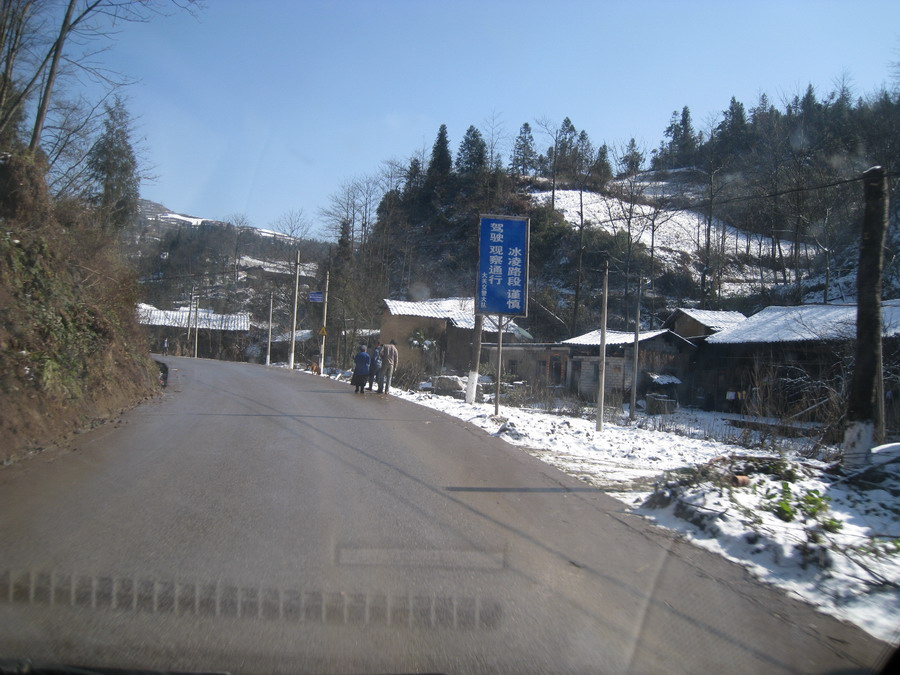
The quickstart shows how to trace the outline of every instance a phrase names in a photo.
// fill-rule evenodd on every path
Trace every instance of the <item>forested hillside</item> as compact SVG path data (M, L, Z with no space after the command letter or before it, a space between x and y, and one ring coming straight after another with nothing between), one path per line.
M531 332L543 340L564 337L596 325L601 268L609 261L613 291L613 323L624 324L639 283L644 289L645 320L652 324L678 303L753 312L766 304L853 301L859 223L863 205L860 173L872 165L884 165L896 188L900 161L900 98L897 91L881 91L854 100L847 86L820 97L812 88L777 106L764 94L749 108L733 98L710 128L696 130L688 106L673 114L661 145L650 152L632 140L623 147L595 146L586 130L578 130L571 120L522 124L505 160L496 129L468 128L454 155L446 126L439 128L430 156L414 155L407 163L387 162L375 176L348 182L322 213L339 243L330 262L343 296L361 312L383 297L417 297L472 294L476 263L475 230L479 213L517 214L531 217ZM886 295L899 292L896 227L892 227L886 272Z
M0 13L0 397L0 462L4 463L138 402L156 390L158 373L134 313L140 292L133 272L119 257L119 232L135 220L142 174L134 146L131 116L119 91L126 78L94 70L92 55L109 44L115 22L149 20L156 10L145 3L125 3L103 0L87 3L36 3L25 0L4 1ZM104 85L88 94L84 82L93 78Z

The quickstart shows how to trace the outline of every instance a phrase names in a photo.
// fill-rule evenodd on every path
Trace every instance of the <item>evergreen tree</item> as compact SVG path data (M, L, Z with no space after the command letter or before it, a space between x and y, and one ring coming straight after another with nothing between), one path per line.
M607 145L603 143L597 151L591 171L592 178L594 185L602 189L613 177L613 171L609 156L609 150Z
M531 126L526 122L521 126L519 134L515 140L509 168L514 173L525 176L532 175L537 168L537 158Z
M100 226L110 230L118 230L131 223L138 213L139 185L138 163L130 140L131 130L131 121L122 99L116 96L112 104L107 104L103 131L87 156L87 169L90 181L87 198L95 208Z
M439 129L438 135L433 146L429 163L426 174L426 184L433 189L445 185L451 175L453 162L449 146L448 134L446 125L442 124Z
M631 138L623 154L618 161L620 172L625 175L629 176L633 176L641 171L644 161L644 154L640 151L634 138Z
M483 174L487 168L488 161L487 154L487 146L479 130L471 125L467 130L460 144L456 159L456 170L461 176L474 177Z

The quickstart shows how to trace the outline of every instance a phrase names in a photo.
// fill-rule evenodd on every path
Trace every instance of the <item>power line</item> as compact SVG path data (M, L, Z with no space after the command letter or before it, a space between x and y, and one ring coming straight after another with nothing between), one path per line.
M829 189L853 183L861 182L865 179L862 175L856 177L844 179L825 184L812 186L791 188L759 195L749 195L739 196L717 200L706 200L690 207L693 209L709 208L711 205L718 206L750 201L771 199L792 194L811 192ZM894 172L885 175L889 179L900 177L900 173Z

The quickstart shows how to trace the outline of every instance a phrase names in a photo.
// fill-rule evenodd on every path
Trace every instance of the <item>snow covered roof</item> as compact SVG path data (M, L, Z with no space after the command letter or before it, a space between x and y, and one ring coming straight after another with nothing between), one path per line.
M855 339L857 309L855 305L808 305L784 307L774 306L765 308L755 315L732 327L707 338L709 344L766 343L847 340ZM900 335L900 299L883 302L883 335L887 337Z
M432 299L416 302L385 299L389 313L395 316L412 316L448 320L456 327L466 329L474 329L475 321L475 297L452 297L448 298ZM491 332L498 332L496 318L489 315L484 315L484 330ZM528 336L512 320L504 325L504 333Z
M585 334L568 339L563 341L563 344L587 346L600 346L601 342L601 330L598 329ZM634 341L634 332L626 332L607 330L606 341L607 346L612 345L621 345L632 344ZM662 334L670 332L666 329L651 331L639 333L639 342L641 342L652 339Z
M314 339L316 336L313 330L306 329L298 330L294 333L294 338L295 342L305 342ZM290 342L291 332L288 331L272 337L272 343L279 343Z
M718 332L729 328L747 319L741 312L732 311L721 311L686 308L677 308L672 316L680 312L712 330Z
M674 375L666 374L660 374L649 372L646 374L656 385L677 385L682 384L682 381Z
M186 329L190 326L196 326L203 329L230 331L250 331L250 317L248 313L228 314L216 314L209 310L199 309L196 316L187 308L180 308L176 310L161 310L146 304L138 304L137 309L138 320L142 325L173 327Z

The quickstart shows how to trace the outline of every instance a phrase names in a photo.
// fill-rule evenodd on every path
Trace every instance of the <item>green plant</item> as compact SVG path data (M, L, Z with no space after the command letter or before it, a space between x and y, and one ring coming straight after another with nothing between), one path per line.
M828 511L829 507L830 497L823 495L817 490L813 489L805 493L798 501L798 506L801 511L806 517L816 519L821 515Z
M790 484L786 481L782 481L781 490L770 493L766 495L767 499L775 500L768 508L780 519L786 522L792 522L796 515L796 510L792 502L793 496Z
M843 526L843 522L833 517L831 517L826 519L822 522L822 526L825 531L832 533L836 533L842 530Z

